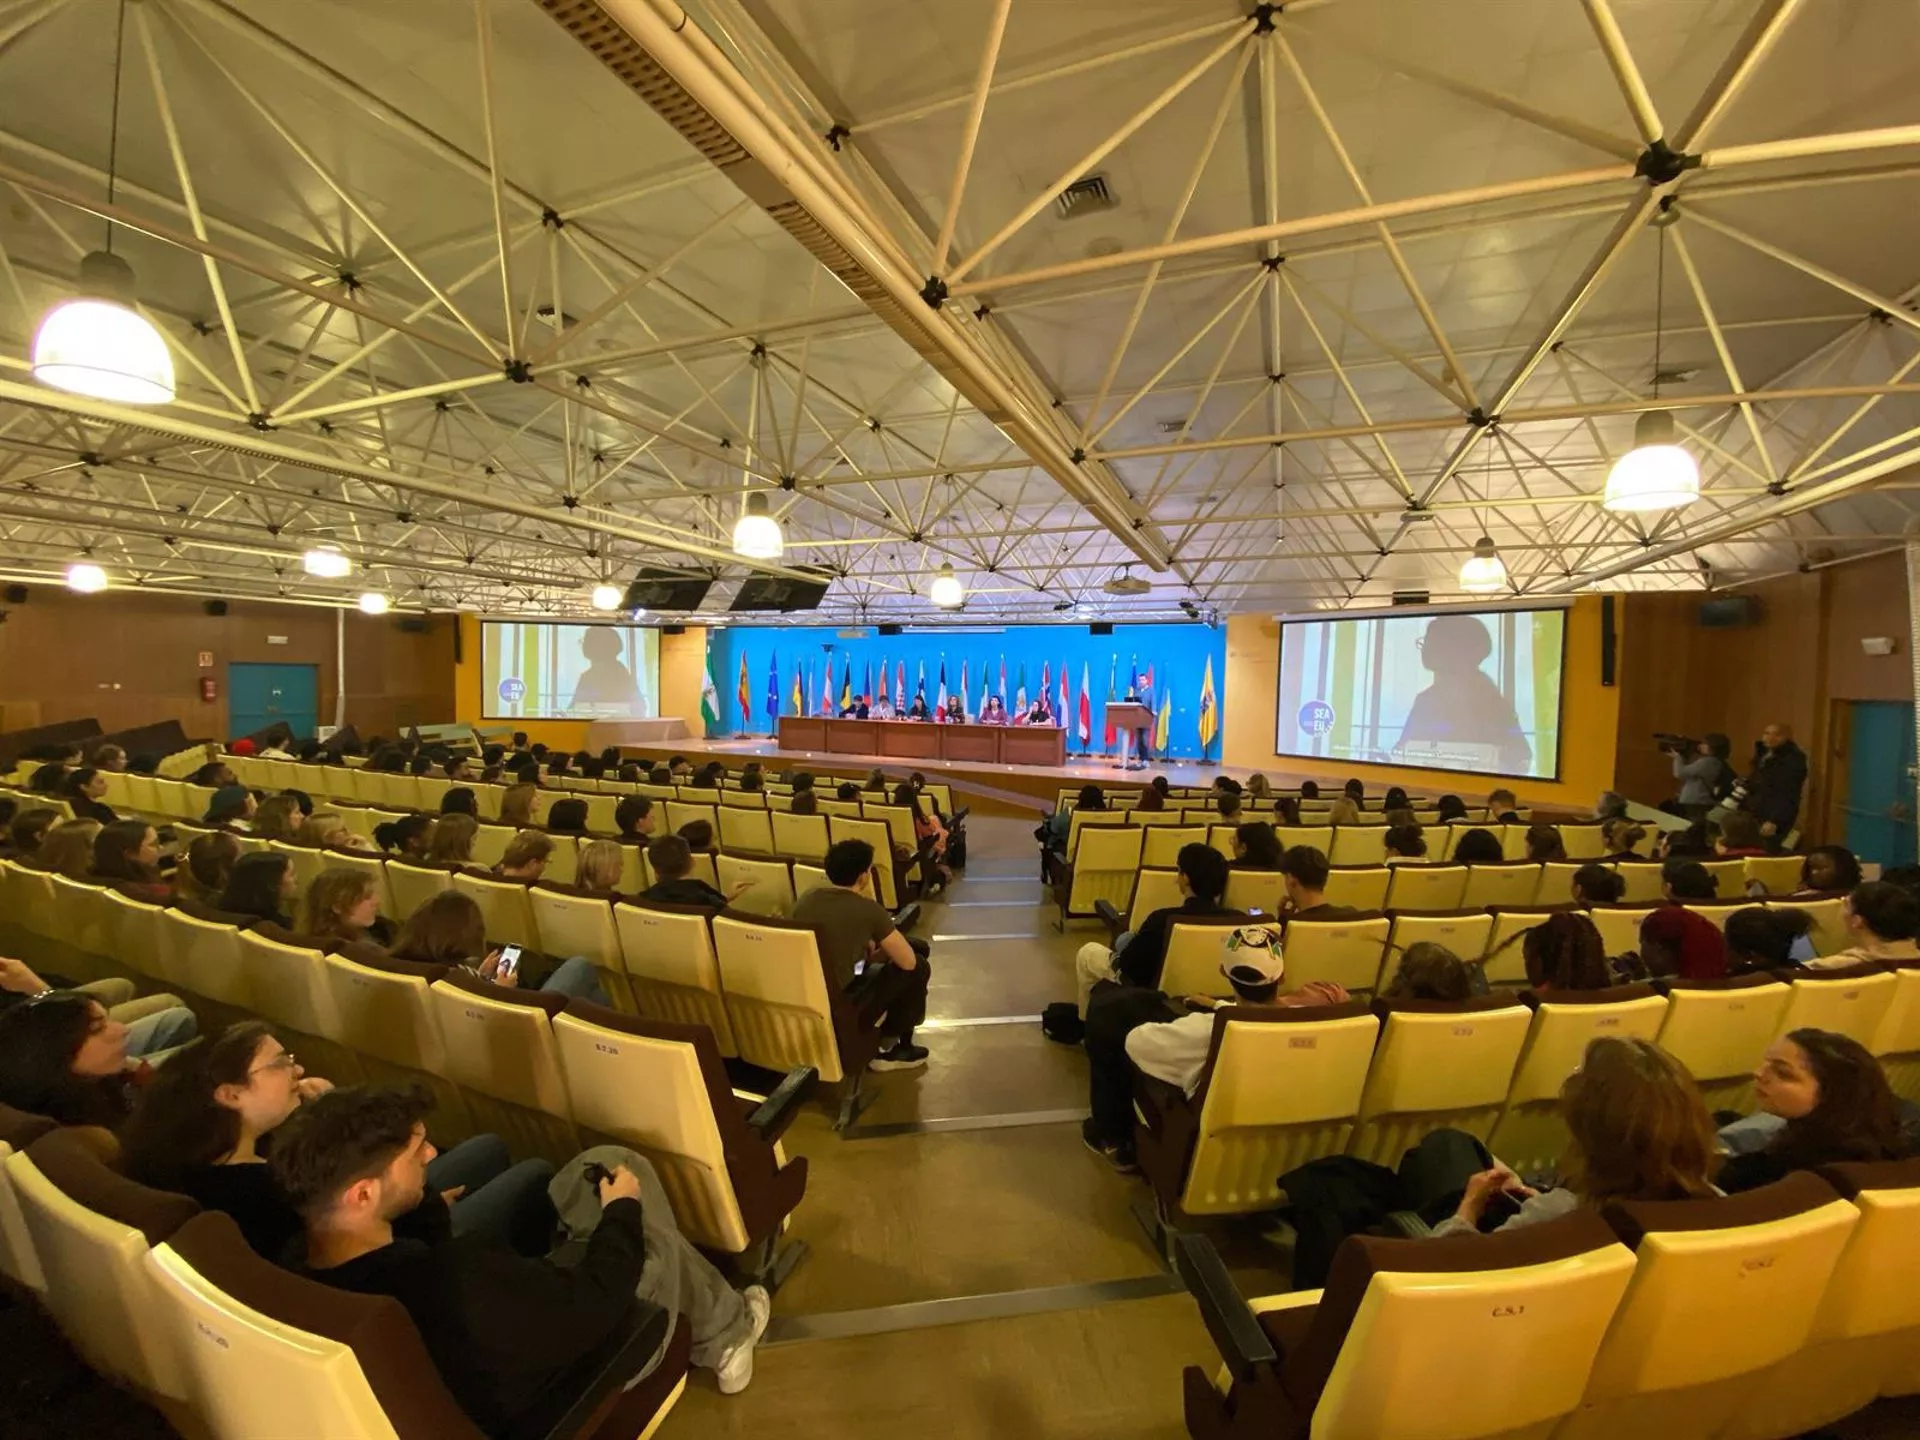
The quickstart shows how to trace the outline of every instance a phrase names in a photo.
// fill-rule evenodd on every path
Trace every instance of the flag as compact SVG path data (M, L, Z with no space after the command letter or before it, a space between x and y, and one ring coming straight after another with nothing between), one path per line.
M904 711L906 704L905 694L906 672L904 660L897 662L894 701L896 711Z
M835 713L833 704L831 660L829 656L825 661L823 667L822 689L820 695L820 715L829 717Z
M743 650L740 663L737 690L737 696L740 718L740 731L744 733L751 729L751 701L750 680L747 659Z
M1217 731L1216 701L1211 656L1208 656L1205 668L1197 723L1203 760Z
M795 674L790 699L794 715L799 716L805 714L805 693L800 662L796 662Z
M885 698L889 687L888 669L883 655L878 664L879 691L869 695L869 704L876 703L881 699Z
M1140 681L1137 663L1137 657L1130 657L1130 675L1127 693L1136 697L1140 695Z
M944 723L948 699L946 668L946 663L943 655L940 663L936 707L936 717Z
M710 736L719 731L721 723L720 705L713 673L712 657L709 655L703 677L701 692L701 713L706 735Z
M1054 716L1054 723L1060 727L1071 727L1071 697L1067 662L1063 662L1059 678L1058 703Z
M852 671L850 654L844 661L842 686L839 704L842 710L850 708L853 703L853 693L851 687L851 679Z
M970 683L969 676L969 663L963 658L960 695L962 715L965 719L971 719Z
M1051 704L1051 671L1050 662L1043 662L1043 672L1041 677L1038 695L1038 701L1043 707L1050 708Z
M1087 747L1091 738L1091 710L1089 672L1087 662L1083 661L1083 673L1079 698L1078 725L1078 738L1083 748Z
M1160 701L1154 736L1154 748L1157 755L1164 759L1169 742L1171 718L1171 693L1169 688Z
M915 696L924 700L926 684L926 676L924 660L919 661Z
M1116 741L1116 732L1110 716L1106 716L1103 738L1103 750L1110 752ZM1117 666L1117 655L1110 658L1110 667L1109 686L1107 694L1107 701L1109 708L1115 699L1115 686Z
M1028 711L1028 705L1024 661L1020 665L1018 686L1016 691L1015 708L1016 714L1023 715Z
M1152 706L1153 700L1154 688L1153 667L1150 663L1141 681L1140 695L1142 702Z
M872 663L869 659L865 665L863 675L863 695L870 707L873 700L873 670Z
M1007 674L1003 653L1000 658L998 694L1003 712L1007 706Z
M771 734L776 730L780 707L779 685L777 663L777 652L772 652L770 656L766 695L766 710Z

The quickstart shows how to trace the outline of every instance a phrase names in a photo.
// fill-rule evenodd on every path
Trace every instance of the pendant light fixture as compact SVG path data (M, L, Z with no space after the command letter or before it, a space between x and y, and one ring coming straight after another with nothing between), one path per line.
M734 529L732 547L735 553L745 558L763 560L778 559L784 552L784 536L778 520L770 514L767 495L762 491L747 496L743 510Z
M954 609L961 606L965 599L965 588L954 572L951 562L943 562L931 583L929 590L929 597L933 604L944 609Z
M352 561L338 549L330 546L323 546L307 550L302 556L302 566L305 573L316 578L331 579L344 578L352 572Z
M591 603L594 609L601 611L612 611L618 609L624 594L620 588L610 583L603 582L594 586L591 595Z
M382 593L369 591L359 595L358 608L367 615L376 616L387 613L391 604L389 597Z
M1602 499L1604 509L1615 513L1648 514L1680 508L1700 498L1700 479L1697 463L1689 452L1676 442L1676 429L1671 412L1657 409L1642 413L1636 422L1634 446L1616 460L1609 472ZM1653 222L1659 232L1656 290L1656 322L1653 393L1656 402L1660 393L1666 227L1679 218L1667 197Z
M106 590L109 585L109 579L103 568L90 562L76 562L68 567L66 574L66 587L78 593L95 593Z
M42 384L103 400L139 404L163 404L175 399L175 379L171 357L160 331L134 308L136 289L134 273L126 261L112 253L113 223L107 220L105 249L87 254L81 261L75 295L54 305L42 319L33 338L30 372ZM118 123L126 1L121 0L116 36L106 198L110 208L115 198Z
M1458 576L1460 589L1468 593L1494 593L1505 589L1508 584L1508 572L1491 539L1484 535L1476 541L1472 555L1462 565Z

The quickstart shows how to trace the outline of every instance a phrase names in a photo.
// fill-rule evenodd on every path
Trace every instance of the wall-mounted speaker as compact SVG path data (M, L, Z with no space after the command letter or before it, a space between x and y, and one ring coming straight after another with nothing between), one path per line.
M403 616L396 621L396 628L403 633L412 634L421 634L428 633L431 629L431 619L423 616Z
M22 584L10 584L5 587L3 594L6 602L12 604L25 604L29 597L29 587Z
M1088 625L1088 633L1092 636L1111 636L1114 632L1114 625L1110 622L1093 622Z
M1601 630L1600 641L1600 685L1609 687L1616 684L1618 639L1616 609L1617 597L1609 594L1602 597L1600 617Z
M686 634L687 626L678 624L670 624L662 626L662 634L668 636L677 636Z
M904 631L901 624L883 624L877 625L877 634L882 637L898 636Z
M452 630L454 660L456 665L464 663L464 649L462 635L462 628L459 615L454 615Z
M1392 593L1391 604L1395 606L1421 606L1430 603L1430 590L1399 590Z
M213 617L222 617L228 614L229 608L227 601L219 599L205 601L203 608L206 615Z
M1754 597L1742 595L1731 595L1704 601L1699 605L1697 613L1698 625L1708 628L1736 628L1758 624L1763 617L1763 609L1760 601Z

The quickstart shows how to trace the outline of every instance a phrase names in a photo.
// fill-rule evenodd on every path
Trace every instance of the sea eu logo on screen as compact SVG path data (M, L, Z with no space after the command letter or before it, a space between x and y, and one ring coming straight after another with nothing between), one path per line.
M1302 705L1298 713L1298 725L1303 734L1318 738L1329 734L1335 724L1335 711L1332 705L1322 700L1313 700Z
M524 696L526 692L525 682L518 678L510 677L500 681L497 688L501 700L508 703L518 703Z

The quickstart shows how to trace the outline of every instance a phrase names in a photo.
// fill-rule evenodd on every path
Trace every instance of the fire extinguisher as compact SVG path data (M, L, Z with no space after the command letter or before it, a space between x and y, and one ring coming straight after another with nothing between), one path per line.
M214 702L217 697L217 680L211 676L202 676L199 681L202 702Z

